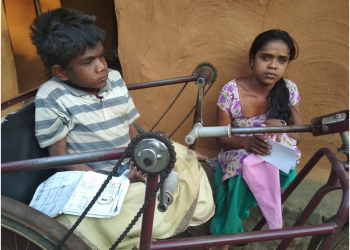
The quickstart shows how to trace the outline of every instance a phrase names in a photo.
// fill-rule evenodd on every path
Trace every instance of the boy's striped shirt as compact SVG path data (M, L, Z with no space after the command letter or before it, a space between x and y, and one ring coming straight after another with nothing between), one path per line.
M129 126L140 116L136 109L124 82L119 72L110 69L106 86L102 89L100 89L98 94L102 100L81 90L72 87L64 83L55 77L41 86L36 96L35 127L36 136L41 147L45 148L57 142L66 137L68 152L71 154L97 150L126 147L130 141L129 134ZM106 161L88 164L93 168L108 171L114 167L116 161Z

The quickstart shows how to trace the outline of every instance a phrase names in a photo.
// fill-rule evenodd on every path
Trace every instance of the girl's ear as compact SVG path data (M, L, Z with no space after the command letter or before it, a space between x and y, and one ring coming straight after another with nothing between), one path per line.
M52 65L51 71L53 75L62 81L68 81L69 79L67 75L66 76L66 71L61 68L62 67L58 65L54 65L53 67Z
M253 57L251 54L249 58L250 65L253 69L254 61Z

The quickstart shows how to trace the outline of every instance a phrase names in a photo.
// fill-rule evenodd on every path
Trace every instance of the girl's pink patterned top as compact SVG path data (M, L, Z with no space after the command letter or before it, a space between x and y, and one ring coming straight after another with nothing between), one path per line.
M247 117L242 114L239 96L239 91L237 86L236 79L234 79L226 84L222 89L217 104L220 108L231 115L232 127L258 127L266 121L266 113L253 117ZM250 153L244 149L236 149L229 151L224 151L222 148L220 153L219 153L217 158L210 159L209 163L215 170L219 162L224 174L222 180L223 181L229 178L242 173L243 159L247 157ZM286 85L289 90L290 96L289 103L293 106L300 101L300 98L296 84L289 80L285 79ZM294 148L296 152L296 163L299 163L301 152L296 146L297 142L285 133L283 133L282 136L281 144ZM250 134L235 134L235 136L245 137L246 136L253 136Z

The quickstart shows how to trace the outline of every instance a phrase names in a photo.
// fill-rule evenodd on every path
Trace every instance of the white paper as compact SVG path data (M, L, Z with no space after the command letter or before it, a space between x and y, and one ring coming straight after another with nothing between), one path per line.
M291 148L271 140L268 140L268 142L271 146L272 147L270 150L270 155L263 156L261 155L257 155L257 156L286 173L289 174L290 169L295 169L296 159L296 153L294 148Z
M123 175L119 177L113 177L86 216L89 217L107 218L119 214L123 202L129 186L130 180L125 176ZM71 197L64 208L63 212L67 214L81 215L85 209L90 203L93 198L96 194L107 177L106 175L100 174L93 172L89 171L83 176L78 185L74 191Z
M51 217L55 217L62 212L65 205L71 196L79 182L81 178L86 172L84 171L69 171L65 172L59 172L52 176L48 179L39 185L36 191L32 200L29 205L34 208Z
M51 217L54 217L63 212L63 213L77 215L81 215L96 194L107 177L106 175L101 174L91 171L87 172L83 171L68 171L57 173L44 182L38 187L30 204L30 206ZM119 177L113 177L86 216L90 217L107 218L117 215L119 213L130 183L129 179L124 176Z

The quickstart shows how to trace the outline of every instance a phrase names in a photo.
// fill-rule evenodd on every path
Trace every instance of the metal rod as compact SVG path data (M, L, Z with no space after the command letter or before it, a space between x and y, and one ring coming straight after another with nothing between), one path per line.
M148 206L143 214L140 241L140 250L144 250L149 249L150 243L151 245L152 235L152 231L154 215L156 199L155 195L152 200ZM146 188L145 201L151 195L158 183L159 175L154 175L148 174L147 177Z
M185 142L190 145L195 143L196 139L204 137L230 137L231 134L257 134L266 133L299 132L311 132L312 128L311 125L286 126L280 127L252 127L236 128L232 128L229 126L223 126L203 127L201 122L199 122L195 124L194 123L193 128L185 138Z
M344 146L350 147L349 146L349 136L348 132L341 132L340 135Z
M295 125L297 126L293 126L273 127L254 127L236 128L232 128L231 130L231 134L249 134L268 133L279 133L298 132L309 132L313 131L311 125Z
M40 16L42 12L41 9L40 1L38 0L34 0L34 3L36 15L38 18L39 14Z
M202 117L203 98L204 90L205 86L203 85L205 84L197 84L198 86L198 92L196 106L194 117L193 124L203 124ZM194 140L193 144L189 145L190 149L195 150L195 142Z
M120 158L124 152L126 148L120 148L116 149L112 149L104 150L75 154L59 156L40 158L28 160L5 163L1 163L1 172L2 174L32 170L52 168L85 163L103 161L110 160L114 160Z
M334 229L334 225L331 223L324 224L311 226L296 227L284 229L278 229L261 231L257 232L216 235L197 237L193 237L182 239L167 240L161 241L151 242L151 245L149 249L167 249L171 250L184 249L197 248L211 246L228 245L232 245L255 242L264 241L276 240L286 238L292 238L322 234L329 234L333 233Z
M27 91L16 96L17 97L10 98L6 100L1 103L1 110L4 110L8 108L26 100L35 96L37 92L38 88L38 86Z
M134 90L148 88L152 87L163 86L181 83L191 82L196 80L197 79L197 75L193 75L191 76L190 76L175 78L149 82L127 85L128 90Z
M136 90L146 88L161 86L169 85L194 81L197 79L197 75L191 75L193 76L188 76L176 78L162 80L149 82L134 84L127 85L128 90ZM1 110L7 109L8 108L16 104L24 101L30 98L35 96L39 87L35 87L35 88L29 90L17 96L6 100L1 103Z
M297 220L294 224L293 227L299 226L303 226L309 218L318 205L327 193L328 193L333 190L332 189L327 187L327 185L321 187L312 198L299 216ZM285 250L289 246L293 239L288 238L283 240L282 241L276 249L277 250Z
M342 200L336 215L336 221L342 225L345 221L349 212L349 180L347 175L341 162L337 158L333 152L328 148L321 148L315 153L316 157L312 157L310 161L312 162L310 169L314 166L324 154L328 159L332 165L332 170L329 178L325 186L321 187L310 201L293 226L299 226L303 225L314 210L325 194L324 192L328 190L333 190L339 188L336 180L338 179L340 184L343 191L343 195ZM284 239L280 244L277 249L279 250L287 248L292 240L290 239ZM299 183L302 182L298 178ZM292 187L294 187L295 183L294 184ZM316 158L316 162L314 162ZM305 177L304 175L302 179Z

